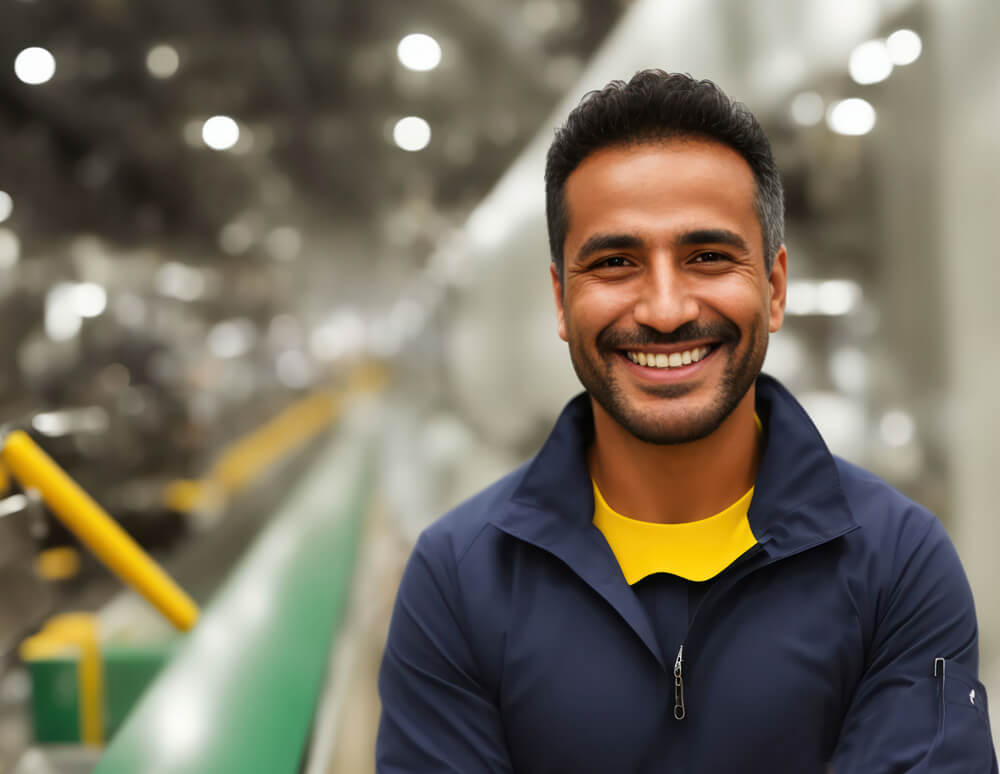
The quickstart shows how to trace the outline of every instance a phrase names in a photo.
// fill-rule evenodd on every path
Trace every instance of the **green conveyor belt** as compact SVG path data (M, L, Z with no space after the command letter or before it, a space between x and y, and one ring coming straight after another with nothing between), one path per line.
M371 490L371 458L356 438L343 437L320 455L294 492L252 546L186 640L110 744L94 774L294 774L300 769L334 641L348 598L360 528Z

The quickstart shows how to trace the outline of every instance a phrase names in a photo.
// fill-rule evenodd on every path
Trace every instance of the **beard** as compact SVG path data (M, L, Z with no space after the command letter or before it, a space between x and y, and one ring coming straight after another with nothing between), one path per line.
M756 318L743 338L736 323L725 320L703 324L687 323L667 335L644 326L632 334L625 334L610 327L601 331L597 338L595 351L592 355L580 340L570 337L570 356L575 372L588 393L616 422L641 441L659 445L683 444L699 440L714 433L743 399L761 371L767 348L768 336L760 320ZM728 358L715 394L707 406L693 410L680 419L658 417L655 412L645 412L630 401L615 376L616 361L624 350L643 351L646 345L670 345L706 339L718 342L712 355ZM683 397L696 387L690 384L649 385L638 387L647 395L666 401Z

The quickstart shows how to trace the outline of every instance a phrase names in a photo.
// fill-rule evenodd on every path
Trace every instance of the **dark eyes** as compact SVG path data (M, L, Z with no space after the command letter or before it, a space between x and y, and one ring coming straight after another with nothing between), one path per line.
M592 268L615 268L624 267L630 265L630 261L625 256L611 256L601 259L594 264Z
M693 257L692 261L696 263L715 263L729 260L728 256L721 253L708 251L708 252L701 253Z
M625 268L634 265L633 261L626 256L614 255L601 258L590 265L590 269ZM698 265L706 265L719 264L731 261L730 257L724 253L712 251L706 251L695 255L690 259L690 263Z

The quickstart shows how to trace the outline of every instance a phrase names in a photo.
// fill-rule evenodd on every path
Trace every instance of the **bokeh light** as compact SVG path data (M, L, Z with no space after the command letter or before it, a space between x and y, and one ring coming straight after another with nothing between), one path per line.
M0 223L4 222L11 216L13 209L13 199L9 194L3 191L0 191Z
M831 130L839 134L856 136L867 134L873 129L876 122L876 113L874 107L864 99L856 98L849 98L833 104L827 114L827 124Z
M429 71L434 69L441 63L442 53L439 43L431 36L420 33L406 35L397 45L397 56L404 67L416 71Z
M902 29L891 34L886 41L886 45L890 59L896 65L904 66L912 63L919 57L922 51L922 42L920 36L912 30Z
M20 258L21 246L20 240L17 234L9 228L0 228L0 270L7 270L13 268L18 262Z
M178 52L172 46L165 44L159 44L150 49L146 58L146 66L150 73L157 78L164 79L172 77L178 70L180 61Z
M222 151L230 149L239 141L240 135L239 126L235 120L230 117L222 115L217 115L206 120L202 127L202 139L209 148Z
M30 85L38 85L48 82L54 76L56 69L56 62L54 56L46 49L39 47L30 47L21 51L15 59L14 66L15 73L19 80Z
M856 83L863 85L878 83L888 78L894 68L886 43L880 40L871 40L860 44L852 51L849 61L849 74Z
M811 91L805 91L795 96L790 105L790 114L793 121L797 124L803 126L813 126L821 122L823 118L825 106L823 99L818 93Z
M422 150L429 144L431 137L431 129L429 125L424 119L414 116L410 116L400 119L393 128L393 138L395 142L401 149L412 152Z

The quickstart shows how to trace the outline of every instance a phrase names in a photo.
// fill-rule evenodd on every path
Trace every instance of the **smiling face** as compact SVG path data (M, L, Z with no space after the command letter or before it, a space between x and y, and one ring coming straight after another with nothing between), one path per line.
M596 406L635 437L651 443L672 444L695 441L713 433L743 400L753 400L750 390L764 360L769 332L779 330L783 319L786 272L785 248L778 252L769 277L765 271L761 229L754 208L755 182L748 163L734 150L712 141L673 140L602 149L588 156L570 175L564 188L570 224L564 247L564 277L551 270L561 337L568 342L574 369Z

